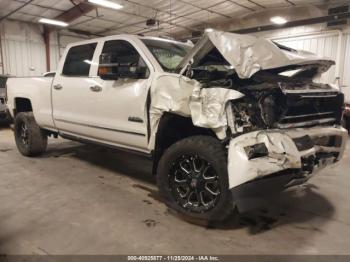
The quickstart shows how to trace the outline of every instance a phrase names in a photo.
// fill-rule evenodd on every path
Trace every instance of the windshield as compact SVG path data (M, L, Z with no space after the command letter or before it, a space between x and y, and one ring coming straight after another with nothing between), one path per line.
M140 39L147 47L162 67L164 71L173 72L177 67L185 56L191 49L193 47L183 44L179 44L172 42L164 40L146 39Z

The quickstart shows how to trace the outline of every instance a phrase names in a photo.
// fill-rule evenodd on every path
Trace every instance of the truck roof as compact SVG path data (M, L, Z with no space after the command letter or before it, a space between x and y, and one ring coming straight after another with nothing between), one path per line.
M115 38L116 37L120 37L126 39L131 39L129 40L136 39L140 39L138 40L147 39L161 41L171 42L175 44L185 45L188 46L193 47L193 43L189 41L190 42L182 42L171 39L158 37L149 36L145 36L129 34L120 34L118 35L114 35L96 38L80 41L68 44L67 47L90 43L98 41L102 41L111 40Z

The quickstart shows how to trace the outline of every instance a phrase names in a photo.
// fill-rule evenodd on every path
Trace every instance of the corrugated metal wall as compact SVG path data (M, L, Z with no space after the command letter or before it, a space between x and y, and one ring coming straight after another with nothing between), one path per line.
M318 55L322 57L326 57L336 61L337 59L338 44L339 38L335 32L330 34L310 35L307 36L293 37L277 38L276 41L282 44L295 49L309 51ZM326 83L334 83L336 76L336 67L332 66L330 70L323 74L320 81Z
M50 40L50 69L51 71L55 71L59 61L60 57L63 53L67 44L85 40L89 39L87 36L70 34L69 35L65 34L51 33Z
M46 68L45 47L39 25L37 26L25 23L5 21L0 26L1 32L3 61L4 73L17 76L28 76L39 75L45 72Z
M347 35L346 33L344 39L345 43L345 47L344 64L343 81L344 84L350 87L350 34L348 33Z
M291 47L291 48L309 51L323 57L327 57L337 62L338 41L339 37L337 31L330 31L325 28L324 25L314 25L312 26L303 26L278 30L270 31L257 34L259 35L268 38L287 46ZM324 74L319 81L324 82L331 83L335 83L336 73L336 68L334 65L329 71Z
M339 83L349 102L350 100L350 37L349 28L342 31L335 30L331 30L323 25L314 25L312 26L304 26L292 28L259 33L257 35L269 38L287 46L298 49L301 49L315 53L321 56L328 57L336 61L337 65L332 67L329 71L322 75L322 78L318 81L329 83L336 83L336 77L340 77ZM336 68L338 65L338 73Z
M5 73L4 70L2 58L2 47L1 34L1 30L0 33L0 74L4 74Z
M39 25L10 20L6 20L0 23L0 29L3 59L3 64L0 60L0 65L2 65L4 73L16 76L39 76L46 72L47 69L46 64L46 58L45 45L43 37L43 28ZM69 43L87 39L84 37L69 37L65 36L61 37L60 42L59 41L57 33L52 33L50 37L50 71L54 71L65 46ZM2 69L0 66L0 73L2 73Z

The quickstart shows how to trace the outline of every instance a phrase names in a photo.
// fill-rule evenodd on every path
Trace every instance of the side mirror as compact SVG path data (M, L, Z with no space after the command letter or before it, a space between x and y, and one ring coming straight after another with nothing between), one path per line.
M116 56L111 53L102 53L99 60L98 75L104 80L118 80L119 76L118 75L118 63L113 63L113 61L116 61Z
M119 74L118 76L117 70L114 69L114 70L110 67L99 66L98 71L98 75L99 75L101 79L106 80L118 80L119 78Z
M140 79L144 79L148 77L148 68L144 66L135 66L125 65L122 65L118 66L118 74L119 78L123 78Z
M137 66L125 64L118 63L117 57L112 53L103 53L100 57L100 61L98 71L98 75L104 80L117 80L120 78L140 79L144 79L148 77L149 71L146 66Z

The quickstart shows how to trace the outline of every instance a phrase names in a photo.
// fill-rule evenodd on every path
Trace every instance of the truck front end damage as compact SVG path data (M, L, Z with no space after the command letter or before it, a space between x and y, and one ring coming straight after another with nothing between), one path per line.
M195 126L212 129L227 151L229 189L239 210L243 211L257 205L267 194L280 191L292 186L304 183L319 171L341 159L345 148L348 133L340 126L344 96L339 90L328 84L315 83L317 78L334 64L332 60L323 59L309 53L294 50L264 39L221 32L212 32L200 40L180 65L179 76L169 76L179 89L165 87L158 83L153 89L151 112L154 128L162 113L167 111L190 117Z
M298 185L304 183L320 170L327 166L335 163L341 159L344 151L347 138L347 134L346 130L340 127L333 127L323 126L325 127L299 128L284 130L276 129L256 131L244 134L232 139L229 144L228 151L228 163L229 185L239 210L243 210L257 204L265 195L286 189L291 186Z
M193 52L191 61L192 75L203 83L203 88L225 88L235 93L239 92L244 95L230 100L226 106L227 126L226 134L231 137L228 146L228 162L229 184L236 200L243 199L249 201L255 194L255 200L261 193L276 190L282 190L287 187L305 182L314 174L323 168L340 160L343 154L347 137L347 133L340 125L344 100L344 95L335 88L326 84L315 83L314 80L329 69L335 63L330 60L320 58L310 53L295 50L272 42L268 40L249 36L243 36L220 32L213 32L201 41ZM224 70L217 66L224 66L228 70ZM256 188L251 190L255 184Z

